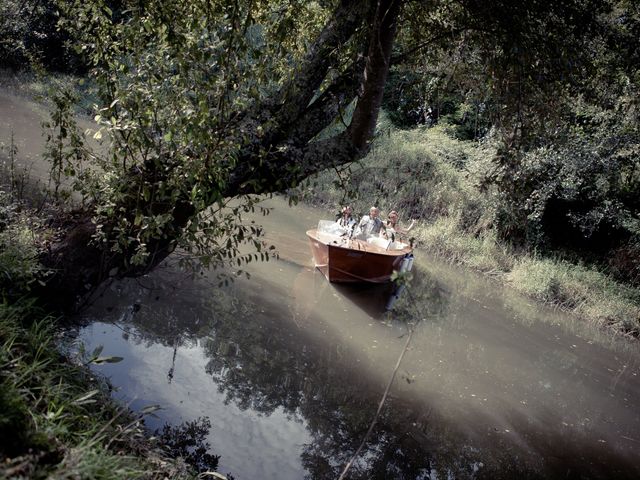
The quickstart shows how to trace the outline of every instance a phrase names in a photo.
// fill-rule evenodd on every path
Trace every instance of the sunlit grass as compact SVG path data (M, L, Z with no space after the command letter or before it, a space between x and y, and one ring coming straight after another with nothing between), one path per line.
M455 263L465 265L489 274L500 275L509 271L515 260L513 254L509 253L509 249L498 242L493 232L487 231L479 235L474 235L460 231L459 219L455 217L443 217L417 230L416 235L420 241L420 246L429 252Z
M558 306L571 311L583 318L600 326L607 327L628 334L638 335L640 322L640 292L613 280L604 273L578 265L574 265L560 260L539 259L526 256L519 259L507 277L508 281L515 289L532 297Z

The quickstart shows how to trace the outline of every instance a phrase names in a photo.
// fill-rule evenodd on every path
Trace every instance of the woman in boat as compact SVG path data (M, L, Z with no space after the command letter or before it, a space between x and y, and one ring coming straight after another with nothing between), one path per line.
M388 218L385 224L385 229L383 234L385 238L389 238L398 234L402 236L407 234L413 228L415 224L415 220L412 219L411 224L406 228L401 227L399 224L399 217L398 213L394 209L388 214Z
M338 225L347 231L345 232L350 234L354 227L356 222L352 215L352 210L351 206L347 205L342 208L341 213L337 221Z
M347 205L342 208L340 213L337 216L336 221L340 226L344 227L348 227L356 223L352 215L352 210L351 206Z

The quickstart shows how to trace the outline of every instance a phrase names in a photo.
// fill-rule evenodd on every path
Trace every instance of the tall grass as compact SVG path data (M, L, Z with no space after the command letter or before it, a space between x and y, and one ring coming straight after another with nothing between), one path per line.
M38 261L46 246L46 238L51 232L45 227L44 210L34 210L10 188L6 190L0 183L0 478L120 479L125 478L194 478L193 470L187 467L183 460L169 460L166 454L173 455L174 451L165 449L166 445L150 441L145 432L143 419L111 401L107 384L92 375L87 366L91 362L116 360L99 356L98 352L87 358L66 358L58 349L56 320L34 306L34 301L25 300L33 285L46 279L47 271Z
M142 420L131 416L127 410L112 403L104 385L91 376L87 369L73 364L58 352L55 343L54 319L43 314L29 302L21 301L14 305L0 304L0 478L80 478L103 479L142 478L189 478L190 474L184 465L166 460L158 448L145 439Z
M449 261L476 269L484 273L499 276L509 271L515 261L515 256L507 246L497 240L495 233L491 229L480 232L476 235L465 232L460 229L460 216L438 217L434 222L419 228L415 235L420 239L420 244L430 252Z
M480 150L452 139L440 128L403 131L385 130L380 133L369 155L362 161L336 172L332 171L321 174L307 187L299 193L307 200L316 204L332 205L341 200L345 193L351 194L343 200L353 204L358 212L366 212L373 203L384 210L395 209L405 216L428 218L451 215L459 211L465 212L465 218L479 213L478 196L474 190L473 179L460 174L460 169L474 160L480 154Z
M359 163L341 170L324 172L297 193L307 202L337 211L340 204L350 203L358 214L366 213L371 205L378 205L385 213L393 209L399 211L405 225L411 217L419 219L418 226L410 232L420 247L435 255L495 277L499 281L539 301L557 306L609 331L637 337L640 333L640 294L637 289L620 284L604 271L571 263L558 258L540 257L533 252L517 249L497 236L494 226L501 202L496 190L479 187L492 167L491 158L494 153L490 146L457 140L450 135L446 125L428 129L394 130L382 118L383 124L370 154Z
M600 326L612 328L614 331L636 336L640 333L640 293L637 289L618 283L604 273L597 270L559 260L544 258L539 259L529 256L523 256L516 261L513 268L507 275L507 281L517 290L530 296L572 311L576 314Z
M44 230L37 218L29 215L27 211L21 209L19 203L13 203L0 187L0 294L3 298L20 295L29 289L31 285L39 279L43 279L48 273L39 262L39 256L42 249L40 243L45 239Z

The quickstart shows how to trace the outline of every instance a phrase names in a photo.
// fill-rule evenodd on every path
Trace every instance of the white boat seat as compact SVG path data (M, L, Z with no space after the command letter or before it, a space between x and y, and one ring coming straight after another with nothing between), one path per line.
M376 246L384 249L388 249L391 243L391 241L390 240L379 237L372 236L366 239L367 242Z

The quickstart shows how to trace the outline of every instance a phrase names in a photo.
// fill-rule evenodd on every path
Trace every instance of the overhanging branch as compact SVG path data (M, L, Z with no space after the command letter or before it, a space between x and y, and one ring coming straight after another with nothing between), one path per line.
M350 103L356 97L358 89L362 81L362 76L364 68L364 57L355 62L338 77L323 92L303 113L299 120L285 136L291 144L301 145L310 141L337 118L341 109Z
M370 8L371 3L367 0L342 0L332 16L308 51L303 60L296 69L291 79L285 86L278 95L280 108L275 114L276 126L287 129L297 121L309 104L320 87L330 68L336 65L339 60L338 51L354 33Z

